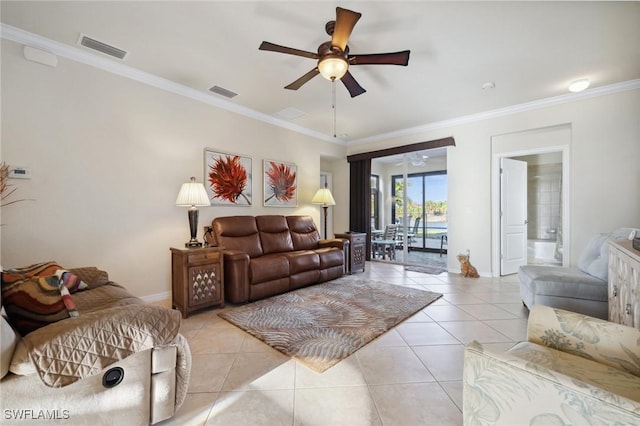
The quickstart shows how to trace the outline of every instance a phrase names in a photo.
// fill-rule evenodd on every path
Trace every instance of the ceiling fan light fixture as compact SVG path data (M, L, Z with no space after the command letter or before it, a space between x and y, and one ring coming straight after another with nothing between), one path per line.
M346 73L348 69L348 64L346 60L343 56L337 55L328 55L318 60L318 69L321 75L326 79L332 81L337 79L341 79Z

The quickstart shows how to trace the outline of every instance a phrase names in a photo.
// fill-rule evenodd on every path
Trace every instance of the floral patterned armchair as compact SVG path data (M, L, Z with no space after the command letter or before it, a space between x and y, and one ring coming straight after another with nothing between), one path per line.
M485 349L477 342L470 342L465 349L463 387L463 416L465 425L571 425L640 424L640 330L583 315L534 304L528 320L528 341L518 343L505 353L493 353Z

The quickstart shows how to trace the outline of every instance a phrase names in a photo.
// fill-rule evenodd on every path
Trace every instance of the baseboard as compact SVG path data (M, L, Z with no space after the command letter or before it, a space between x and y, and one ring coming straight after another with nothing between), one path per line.
M150 295L139 297L146 303L152 303L161 301L170 300L171 298L171 294L168 290L167 292L158 293Z

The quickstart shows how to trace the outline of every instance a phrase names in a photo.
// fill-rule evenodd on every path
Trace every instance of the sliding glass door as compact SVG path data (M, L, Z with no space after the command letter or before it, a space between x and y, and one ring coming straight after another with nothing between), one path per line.
M436 171L432 172L421 172L408 174L405 182L404 175L393 175L391 181L392 196L393 200L391 215L392 222L398 224L401 231L399 238L402 247L406 246L403 255L404 263L418 263L411 261L410 251L435 252L445 255L447 244L447 176L446 171ZM414 260L419 257L413 256Z

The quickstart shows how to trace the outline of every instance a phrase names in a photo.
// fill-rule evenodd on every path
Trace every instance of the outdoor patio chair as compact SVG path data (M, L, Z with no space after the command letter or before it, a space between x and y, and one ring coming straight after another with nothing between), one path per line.
M382 239L374 240L372 242L372 249L374 257L380 257L383 259L385 259L388 253L390 260L394 260L395 256L396 236L398 225L393 224L385 226L385 230Z

